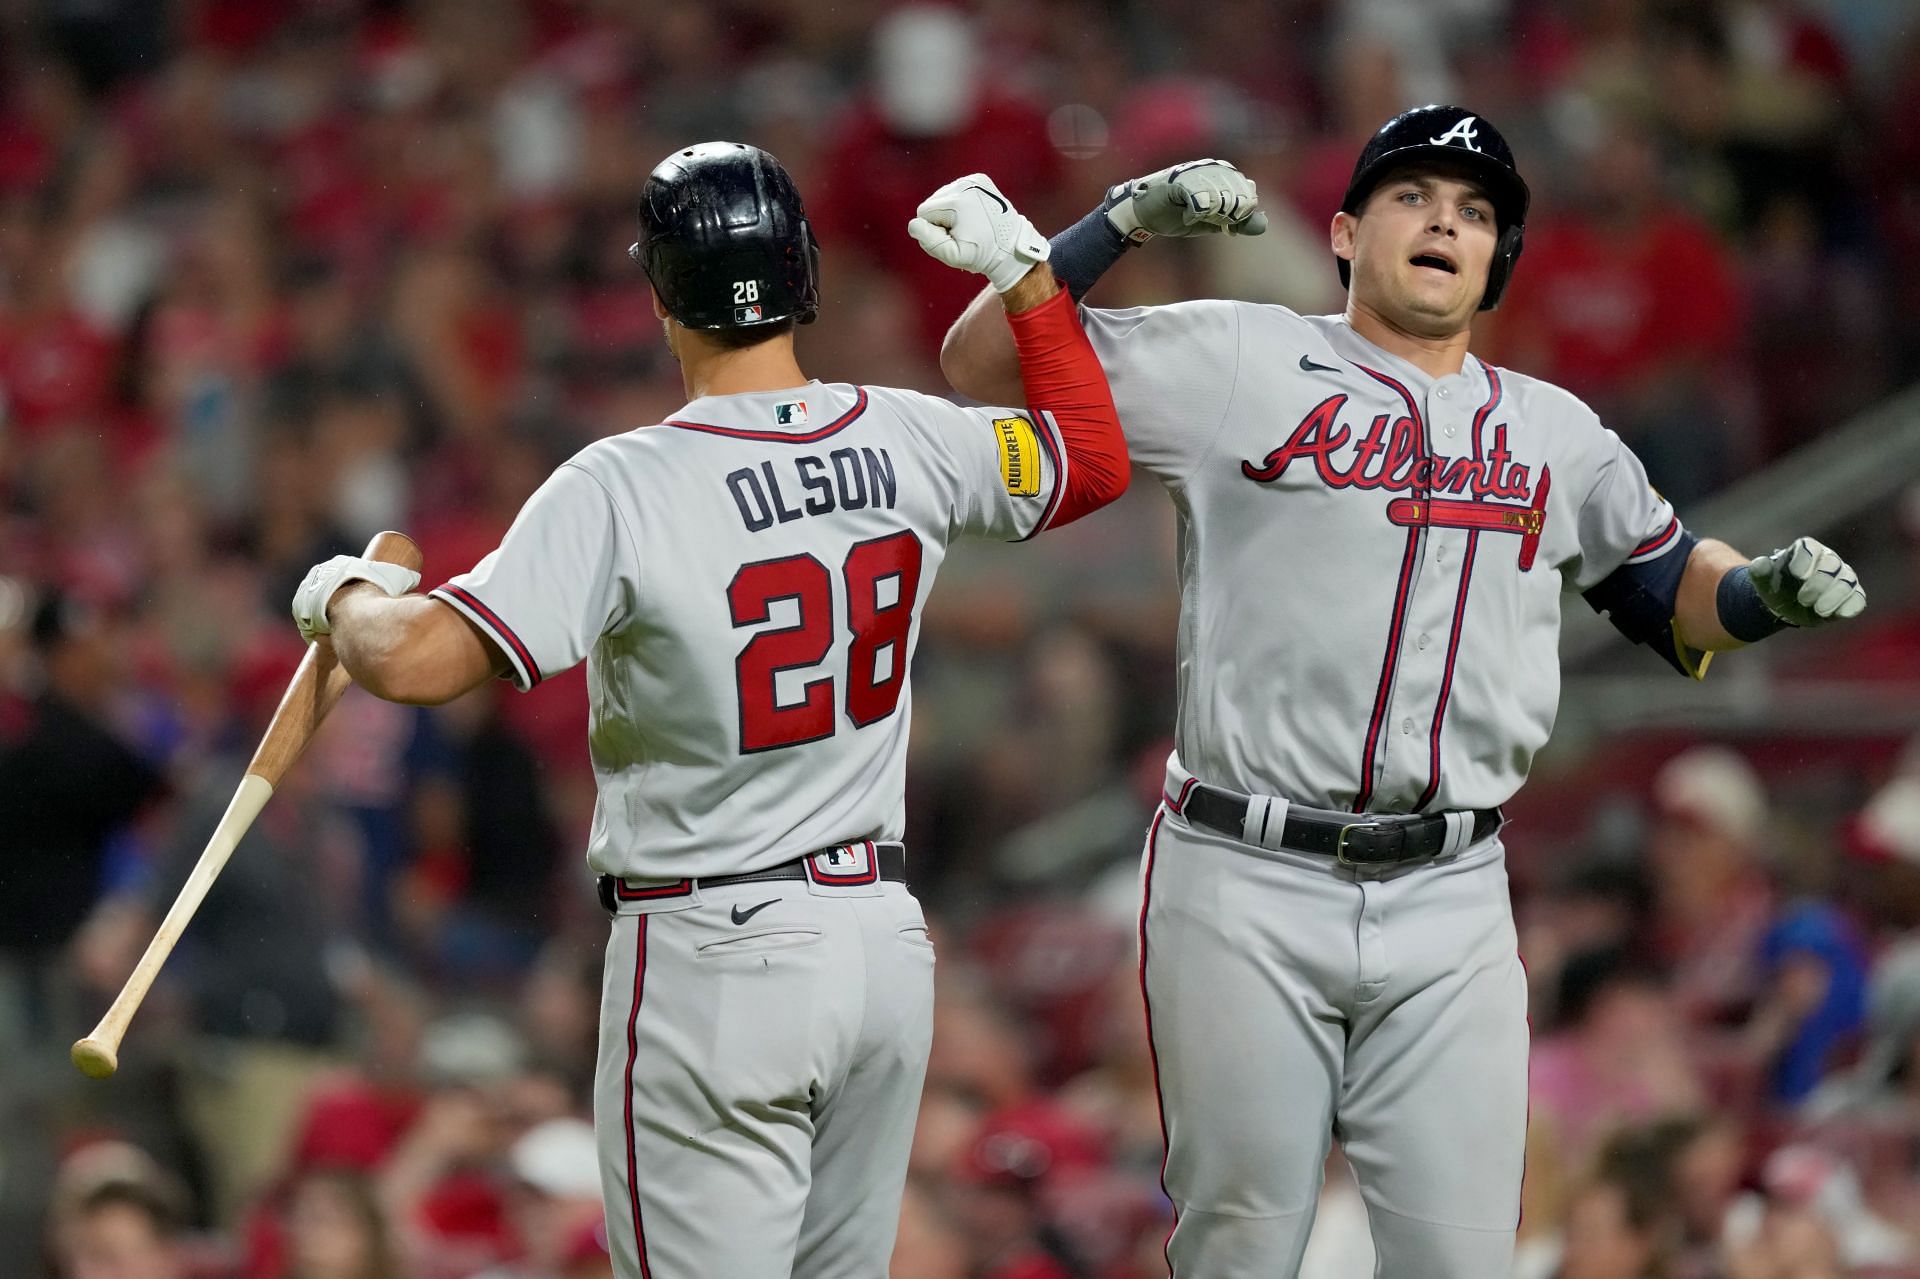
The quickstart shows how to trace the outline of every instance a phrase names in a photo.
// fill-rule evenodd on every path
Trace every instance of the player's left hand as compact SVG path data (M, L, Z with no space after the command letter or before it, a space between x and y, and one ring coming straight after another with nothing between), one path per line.
M1111 187L1106 202L1107 218L1130 242L1138 244L1155 235L1185 237L1222 232L1238 235L1262 235L1268 227L1267 216L1259 210L1256 184L1230 163L1215 159L1203 159L1181 164Z
M1763 603L1780 619L1795 627L1813 627L1856 616L1864 609L1866 598L1854 570L1837 553L1815 539L1802 536L1786 547L1753 560L1749 567L1752 582Z
M313 567L303 580L292 601L292 614L304 640L311 642L332 632L326 609L333 595L346 583L357 580L368 580L392 598L411 592L419 583L420 575L414 570L357 556L339 555Z
M984 275L996 291L1005 293L1021 280L1035 264L1047 261L1050 245L1027 218L1020 214L985 173L975 173L944 185L920 204L907 230L929 255L951 267Z

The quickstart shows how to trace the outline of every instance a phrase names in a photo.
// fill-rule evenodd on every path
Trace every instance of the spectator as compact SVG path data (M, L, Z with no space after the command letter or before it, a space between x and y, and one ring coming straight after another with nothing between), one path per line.
M1106 1157L1095 1134L1049 1103L1034 1103L988 1116L958 1171L958 1214L975 1249L979 1279L1078 1279L1081 1273L1068 1246L1050 1222L1047 1201L1073 1179L1098 1167Z
M286 1231L288 1263L282 1279L401 1279L386 1223L371 1182L362 1173L340 1170L315 1170L298 1179L289 1196Z
M1663 177L1656 143L1648 123L1616 113L1581 158L1577 191L1559 211L1543 210L1529 226L1524 269L1517 271L1493 327L1494 359L1566 387L1589 402L1644 460L1651 480L1682 509L1746 467L1749 452L1740 414L1743 397L1731 369L1742 335L1734 261L1706 224L1663 196Z
M1740 755L1720 747L1702 747L1683 752L1664 764L1652 782L1654 826L1649 843L1649 859L1655 883L1654 942L1661 959L1672 967L1674 995L1684 1016L1695 1023L1708 1024L1737 1016L1758 998L1760 945L1772 913L1772 891L1757 856L1768 822L1767 798L1759 778Z
M879 268L907 282L917 308L913 317L926 356L935 355L948 327L977 290L977 283L933 263L898 232L929 192L955 175L986 170L1039 225L1046 225L1060 175L1060 161L1049 140L1043 114L995 80L972 21L956 9L909 4L892 12L875 28L872 49L874 85L841 122L825 159L825 180L808 187L818 194L809 210L823 240L841 252L867 255Z
M1554 1279L1675 1279L1669 1267L1671 1222L1658 1179L1650 1170L1605 1170L1576 1194L1568 1213L1563 1257Z
M114 725L115 700L126 672L120 619L86 600L53 590L38 604L29 633L45 684L16 720L0 726L0 828L7 840L7 891L0 893L0 971L14 988L12 1010L0 1010L0 1030L54 1040L76 1027L77 1011L58 1005L72 996L59 959L100 891L111 839L165 790L162 775L127 743Z
M1703 1101L1702 1085L1689 1061L1677 1012L1656 971L1615 949L1577 955L1564 966L1556 1005L1559 1029L1536 1042L1529 1067L1533 1122L1551 1134L1560 1166L1582 1168L1611 1134L1623 1126L1692 1110Z
M564 1117L547 1120L527 1130L513 1145L507 1159L513 1182L508 1199L509 1218L520 1247L520 1260L482 1273L479 1279L567 1279L569 1254L577 1250L583 1234L603 1221L598 1151L591 1125L580 1119Z
M184 1243L185 1203L183 1194L171 1178L137 1148L105 1142L77 1152L64 1163L56 1178L48 1237L55 1279L184 1279L188 1272Z

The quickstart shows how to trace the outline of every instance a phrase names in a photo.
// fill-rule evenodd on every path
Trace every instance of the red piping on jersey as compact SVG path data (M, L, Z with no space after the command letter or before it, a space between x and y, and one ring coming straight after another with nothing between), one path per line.
M1170 1155L1164 1098L1162 1091L1157 1051L1154 1041L1151 1003L1147 985L1147 962L1148 950L1147 919L1157 852L1157 838L1166 813L1165 809L1155 814L1148 833L1146 866L1143 878L1142 902L1139 919L1139 980L1147 1028L1147 1036L1156 1097L1156 1106L1163 1138L1163 1156L1160 1174L1161 1190L1171 1200L1166 1187L1166 1168ZM1174 1205L1174 1222L1163 1244L1163 1257L1167 1260L1170 1276L1172 1272L1170 1249L1172 1235L1178 1224L1179 1210L1177 1201ZM1187 791L1183 786L1182 799Z
M542 681L543 676L530 651L517 635L493 610L464 588L449 582L437 588L464 604L479 616L513 652L529 679L528 690Z
M1415 810L1424 809L1438 791L1441 777L1441 737L1463 631L1464 617L1477 550L1479 530L1472 530L1467 533L1465 557L1451 627L1442 683L1436 705L1430 737L1430 771L1429 782L1414 806ZM1490 386L1489 399L1474 416L1472 427L1472 440L1475 459L1480 461L1482 454L1482 432L1487 419L1502 400L1503 388L1497 370L1491 366L1485 366Z
M866 388L855 386L856 397L853 406L836 419L812 431L798 434L778 431L764 431L733 428L681 420L669 419L663 425L736 439L772 443L801 444L817 442L838 432L850 424L864 412L868 403Z
M1354 812L1365 812L1373 793L1375 753L1396 673L1413 573L1422 539L1420 525L1410 526L1388 634L1380 679L1365 741L1359 789L1353 806ZM1355 367L1397 392L1407 408L1413 427L1414 454L1416 461L1427 454L1426 427L1413 397L1401 382L1356 362ZM1428 497L1428 486L1417 482L1412 489L1416 498ZM1431 469L1415 467L1415 475Z
M637 916L636 952L631 1005L627 1030L629 1056L624 1077L624 1113L629 1199L641 1279L651 1279L637 1179L637 1160L634 1121L634 1076L637 1057L637 1019L643 996L649 917L643 914Z
M1677 535L1679 528L1679 521L1675 515L1662 531L1639 544L1630 554L1628 558L1630 560L1645 556L1661 549Z

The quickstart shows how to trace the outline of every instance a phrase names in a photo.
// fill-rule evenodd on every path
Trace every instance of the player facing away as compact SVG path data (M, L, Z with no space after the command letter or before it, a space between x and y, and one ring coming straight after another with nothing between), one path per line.
M1180 528L1179 714L1164 800L1145 841L1140 962L1168 1145L1164 1178L1178 1214L1167 1252L1177 1279L1273 1279L1298 1272L1330 1138L1340 1139L1367 1201L1380 1274L1395 1279L1493 1279L1507 1273L1518 1214L1527 1095L1526 995L1503 865L1500 806L1516 791L1556 715L1562 593L1577 591L1628 635L1696 677L1711 651L1858 613L1865 601L1851 568L1810 538L1756 561L1685 529L1624 444L1569 393L1469 354L1471 319L1496 303L1519 258L1528 192L1498 131L1468 110L1431 105L1391 119L1364 148L1329 236L1349 293L1345 314L1305 318L1281 307L1212 300L1082 314L1111 382L1132 457L1170 490ZM1078 297L1125 249L1153 234L1262 230L1251 183L1228 165L1205 160L1114 187L1102 207L1054 240L1053 267ZM1012 387L1007 327L975 302L949 334L942 364L958 390L988 400Z
M1048 245L982 174L942 187L909 229L941 261L984 274L1003 300L1020 351L1025 409L971 409L901 389L809 382L795 361L792 326L815 318L817 255L797 189L772 156L749 146L714 142L676 152L654 170L641 197L639 259L692 401L667 421L596 442L559 467L526 504L496 551L424 597L411 573L345 556L315 567L293 601L303 635L325 635L359 684L389 700L438 704L502 675L524 690L585 658L598 797L587 854L613 922L605 968L594 1113L613 1256L622 1279L880 1279L887 1271L931 1033L933 956L921 909L904 884L903 815L911 662L924 603L949 542L966 535L1018 540L1075 519L1120 495L1128 482L1124 445L1107 385L1071 303L1046 266Z

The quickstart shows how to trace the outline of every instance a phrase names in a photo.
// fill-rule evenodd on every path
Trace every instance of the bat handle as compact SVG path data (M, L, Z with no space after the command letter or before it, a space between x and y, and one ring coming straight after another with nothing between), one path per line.
M275 729L263 739L246 771L277 786L352 680L337 661L330 642L323 639L310 644L275 714ZM424 562L419 548L406 535L392 530L377 534L368 544L363 558L400 565L418 572Z

